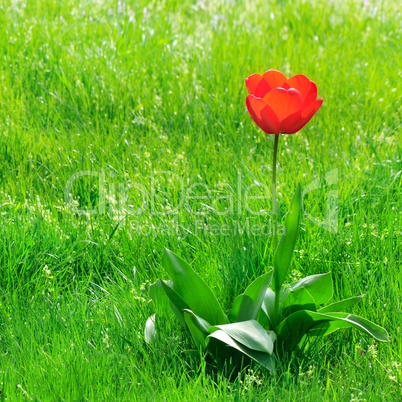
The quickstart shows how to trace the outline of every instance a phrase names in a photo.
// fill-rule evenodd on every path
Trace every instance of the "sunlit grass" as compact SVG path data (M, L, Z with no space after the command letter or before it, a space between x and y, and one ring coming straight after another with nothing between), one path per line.
M0 399L67 400L226 400L396 400L401 393L401 271L402 171L400 139L401 43L400 11L396 2L352 1L177 1L147 2L4 1L0 6ZM245 110L245 76L272 68L290 75L304 73L316 83L324 104L311 123L296 136L282 136L279 145L278 200L281 217L288 209L291 196L299 180L304 189L317 177L322 187L304 196L305 215L292 268L292 277L332 271L337 300L363 292L366 296L354 311L387 329L393 342L378 345L355 332L340 332L326 338L317 351L309 351L302 361L292 358L271 375L258 369L238 375L214 369L214 362L184 353L193 346L173 321L161 322L159 343L150 349L142 337L146 317L154 313L148 299L148 287L160 274L160 259L165 246L183 256L208 282L226 309L247 283L270 266L270 255L263 259L268 236L255 236L241 227L269 222L272 140L259 131ZM338 233L329 233L313 223L307 214L324 220L328 190L338 191ZM86 169L94 173L75 182L72 193L76 207L101 209L102 215L75 215L65 203L65 186L71 176ZM183 191L200 182L210 188L194 187L194 195L206 196L181 206ZM338 184L327 187L324 176L337 168ZM227 225L230 236L209 231L213 225ZM245 204L246 192L250 195L268 195L268 200L254 199ZM103 204L100 179L104 176L106 196Z

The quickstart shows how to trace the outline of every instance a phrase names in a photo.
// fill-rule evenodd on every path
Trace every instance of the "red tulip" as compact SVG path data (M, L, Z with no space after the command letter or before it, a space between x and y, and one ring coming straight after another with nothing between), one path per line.
M292 134L296 133L306 125L322 105L323 99L317 99L317 89L316 84L303 75L296 75L288 79L281 72L274 70L269 70L262 75L258 74L254 74L246 79L246 84L249 94L246 100L247 109L255 123L267 134L277 134L281 133Z

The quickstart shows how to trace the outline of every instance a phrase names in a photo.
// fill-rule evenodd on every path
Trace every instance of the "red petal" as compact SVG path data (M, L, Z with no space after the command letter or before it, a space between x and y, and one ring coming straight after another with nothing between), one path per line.
M255 90L254 94L256 97L263 98L271 89L271 88L264 78L262 78Z
M311 81L310 80L310 85L307 92L303 97L304 101L304 108L305 108L313 103L317 98L317 87L315 83Z
M303 107L303 100L300 94L297 90L292 88L288 89L280 88L280 87L272 90L264 97L264 101L272 108L281 123L283 121L289 116L301 111Z
M303 98L303 95L307 90L310 84L310 80L305 76L301 74L292 77L287 80L286 83L288 83L290 87L297 89L302 96Z
M263 120L267 130L263 130L268 134L279 134L280 132L280 124L279 120L273 109L268 105L267 104L261 112L262 120Z
M322 98L317 100L310 104L307 108L303 110L301 114L300 119L296 121L288 132L290 134L296 133L297 132L301 130L311 119L322 105L323 100Z
M245 79L246 84L249 94L255 94L255 91L258 85L262 79L262 76L259 74L254 74Z
M287 79L285 75L278 71L274 70L269 70L263 74L263 77L272 89L279 87L280 87L284 84Z
M288 84L291 87L297 89L302 96L305 107L309 106L316 99L317 95L317 88L315 83L309 80L306 76L300 74L292 77L288 79L284 85Z
M294 124L299 120L300 120L301 112L300 110L290 115L281 122L280 127L280 132L285 133L289 133Z
M251 94L247 97L246 102L247 108L250 115L254 121L265 133L270 134L279 134L279 127L280 129L279 121L276 115L273 111L262 99L258 98Z

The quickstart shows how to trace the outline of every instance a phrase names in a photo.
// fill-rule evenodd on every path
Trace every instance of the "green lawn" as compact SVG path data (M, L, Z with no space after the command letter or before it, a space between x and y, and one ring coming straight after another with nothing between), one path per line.
M402 392L401 231L402 223L401 100L401 11L396 1L173 0L155 1L2 0L0 10L0 400L83 401L164 400L183 401L210 400L263 401L328 400L333 401L400 400ZM214 290L226 310L252 279L268 270L272 260L267 233L254 233L250 227L269 223L273 138L260 131L247 113L245 77L272 68L289 75L303 73L316 83L324 104L312 121L298 134L279 138L278 201L281 220L299 181L305 189L317 178L318 188L304 195L304 216L291 269L292 278L332 271L336 300L359 294L367 295L353 311L388 329L392 343L380 344L355 331L339 331L325 338L316 349L282 362L273 374L254 366L239 374L217 369L213 361L185 353L194 346L172 318L160 320L158 342L150 348L143 336L145 321L154 311L147 289L163 273L159 262L166 246L187 260ZM310 218L325 219L329 194L337 194L336 229L329 233ZM339 175L334 185L324 180L331 170ZM98 214L74 212L74 208L91 209Z

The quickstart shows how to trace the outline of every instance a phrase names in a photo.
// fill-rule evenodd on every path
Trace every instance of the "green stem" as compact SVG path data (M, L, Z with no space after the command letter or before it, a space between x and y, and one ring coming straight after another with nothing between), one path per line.
M275 292L274 311L274 315L272 321L273 326L275 331L277 327L281 321L281 319L280 314L281 316L280 307L280 298L281 292L280 290L276 290Z
M275 255L275 253L277 246L277 219L276 196L276 173L277 153L279 138L279 134L275 135L274 146L273 159L272 182L272 214L273 236L273 251Z
M274 257L277 247L277 218L276 195L276 174L277 154L279 138L279 134L275 136L273 158L272 191L272 214L273 236L273 253ZM273 324L275 328L276 328L280 321L280 289L275 289L275 296L274 309Z

